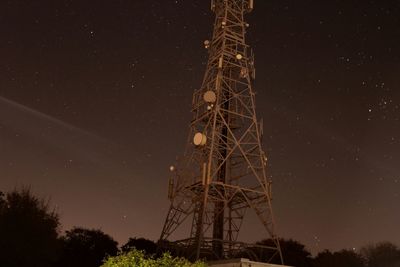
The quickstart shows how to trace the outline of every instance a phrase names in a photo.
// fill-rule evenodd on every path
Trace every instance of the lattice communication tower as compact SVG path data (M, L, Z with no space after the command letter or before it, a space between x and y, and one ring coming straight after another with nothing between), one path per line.
M283 264L279 241L275 234L271 202L271 183L266 173L267 158L262 148L261 140L263 133L262 121L257 120L255 108L255 94L251 84L255 78L254 55L245 40L245 33L249 26L244 19L244 15L253 9L253 0L213 0L210 7L216 14L212 40L203 42L210 53L202 86L194 92L192 106L193 118L190 124L189 138L185 155L176 167L172 166L168 193L171 204L161 235L159 245L174 246L182 251L181 255L192 259L207 258L218 259L231 258L240 255L247 249L253 256L256 246L239 242L238 237L246 210L253 210L273 241L271 246L262 247L263 251L268 250L271 260L276 256ZM183 225L185 221L189 221L186 238L172 242L168 241Z

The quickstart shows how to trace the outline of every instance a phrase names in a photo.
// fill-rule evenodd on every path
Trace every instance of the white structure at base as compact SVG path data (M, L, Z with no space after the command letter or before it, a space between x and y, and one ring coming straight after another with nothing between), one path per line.
M214 261L208 262L208 266L211 267L292 267L294 266L278 265L274 264L266 263L251 261L249 259L241 258L239 259L232 259L226 260Z

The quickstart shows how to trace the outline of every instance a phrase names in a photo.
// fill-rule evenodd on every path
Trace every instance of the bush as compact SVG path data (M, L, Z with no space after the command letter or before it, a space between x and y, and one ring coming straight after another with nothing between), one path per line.
M63 246L63 250L58 267L97 267L101 265L106 256L115 256L118 252L118 243L110 236L100 230L80 228L81 227L76 227L66 232L66 234L61 239Z
M159 258L150 257L146 257L144 252L134 249L132 250L114 257L109 257L101 267L204 267L207 265L202 262L198 262L192 263L187 260L183 258L176 258L172 257L169 253L165 253Z

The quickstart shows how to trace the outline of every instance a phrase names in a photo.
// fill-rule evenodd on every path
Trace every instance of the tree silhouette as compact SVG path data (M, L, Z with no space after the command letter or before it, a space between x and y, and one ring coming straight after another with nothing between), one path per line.
M57 259L59 252L58 230L59 224L59 218L55 211L50 211L48 202L45 201L32 195L29 189L23 189L19 191L17 189L6 194L0 193L0 266L14 267L37 266L53 266Z
M129 238L128 242L120 248L123 252L127 252L135 248L137 250L143 251L148 255L155 254L157 250L157 246L156 243L150 240L143 238Z
M280 244L284 260L285 265L289 265L299 267L308 267L312 266L312 262L311 253L306 250L305 246L297 241L291 239L285 240L287 239L280 239ZM267 239L256 243L259 245L269 246L273 245L273 240ZM267 254L264 253L260 260L265 262L272 256L267 253ZM280 260L279 257L274 257L271 263L280 264Z
M366 260L367 264L367 267L400 267L400 252L399 248L395 245L389 242L383 242L375 245L370 245L366 246L361 249L361 253Z
M92 230L76 227L69 231L61 238L63 245L63 252L58 266L67 267L99 267L107 256L115 256L118 252L118 243L115 241L108 235L99 230Z
M338 252L333 253L328 250L319 253L314 260L314 266L317 267L364 267L364 261L362 257L358 254L353 251L347 250L342 250Z

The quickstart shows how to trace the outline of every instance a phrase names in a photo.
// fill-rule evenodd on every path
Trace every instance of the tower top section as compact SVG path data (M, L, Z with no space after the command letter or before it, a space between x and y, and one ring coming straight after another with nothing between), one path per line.
M254 8L254 0L211 0L211 10L216 13L218 13L216 11L220 8L222 8L226 6L227 5L235 5L239 7L241 7L248 13L250 13Z

